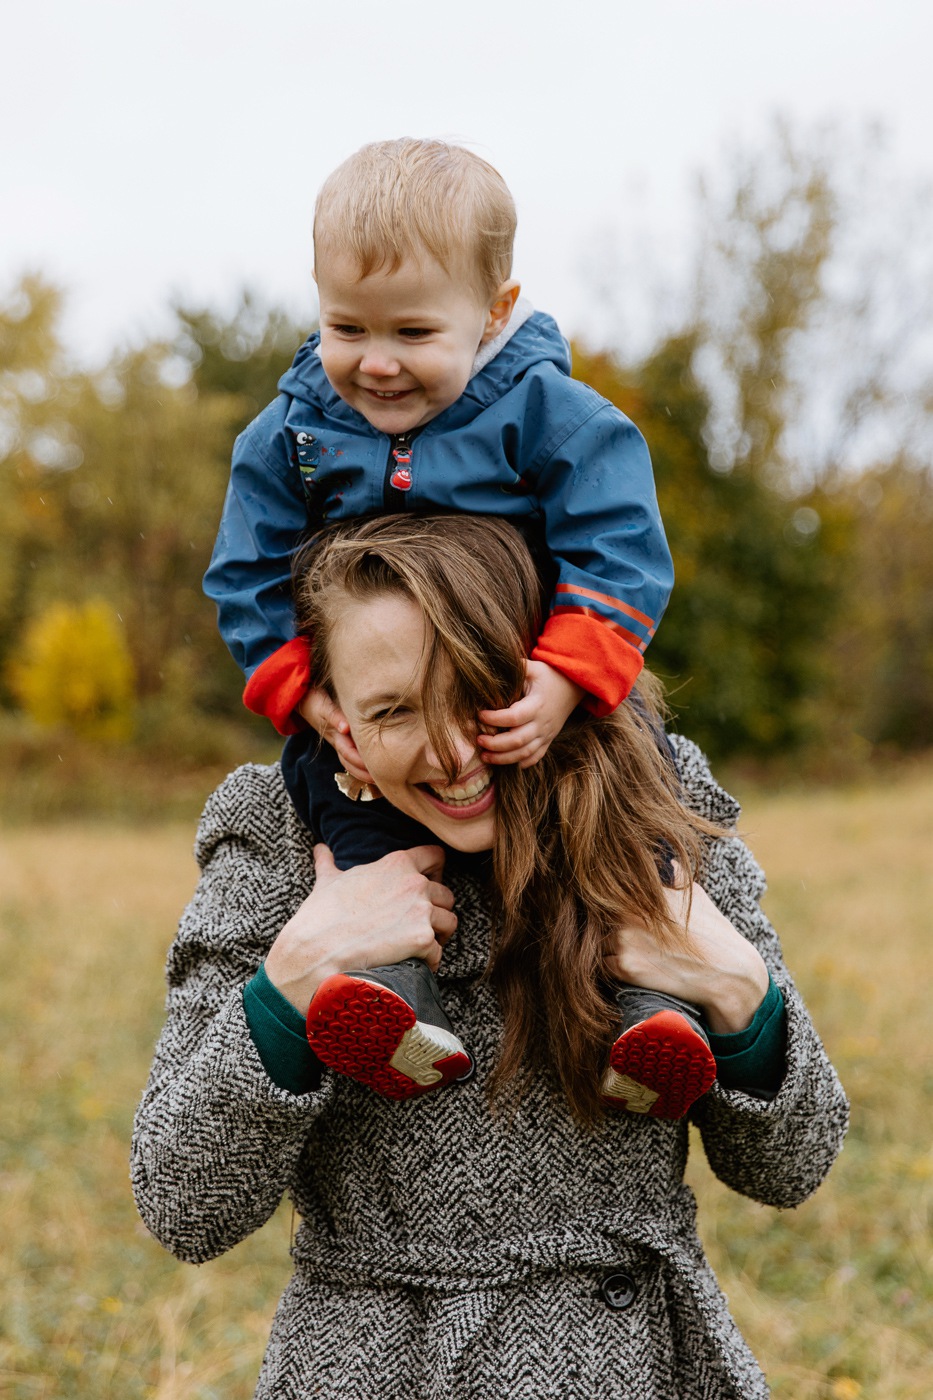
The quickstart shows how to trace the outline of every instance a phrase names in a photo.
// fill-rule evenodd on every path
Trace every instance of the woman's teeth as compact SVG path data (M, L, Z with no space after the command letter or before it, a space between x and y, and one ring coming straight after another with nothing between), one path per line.
M428 784L433 794L440 800L449 805L467 805L471 803L489 787L494 775L488 770L476 775L464 783L442 788L432 784Z

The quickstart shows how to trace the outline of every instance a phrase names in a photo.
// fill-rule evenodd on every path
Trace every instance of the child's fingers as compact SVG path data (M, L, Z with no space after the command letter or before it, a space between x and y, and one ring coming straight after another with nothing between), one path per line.
M481 723L497 728L506 728L513 729L520 725L528 723L533 717L536 712L535 702L526 697L517 701L507 708L499 710L479 710L478 717Z
M535 765L544 755L547 751L548 745L543 743L534 748L532 752L521 760L518 766L522 769L526 769Z
M482 734L477 734L477 743L483 751L492 754L507 753L514 754L539 737L536 730L529 725L524 725L518 728L505 730L492 735Z
M347 732L332 732L328 740L344 763L350 762L363 767L364 761L352 736Z
M317 728L322 718L315 691L311 690L307 692L297 706L298 711L302 718L312 727Z
M350 735L350 730L349 723L343 711L334 703L333 707L328 717L329 724L341 735Z
M373 781L366 767L363 759L357 747L351 737L337 734L334 738L333 746L346 770L360 781L369 783Z
M541 757L548 747L547 741L531 726L526 726L520 729L488 737L489 747L484 747L482 755L485 763L492 764L518 764L523 767L532 766Z
M320 701L320 711L324 718L327 728L342 734L349 734L349 724L342 710L323 692L318 692L322 697Z
M523 770L527 769L533 766L538 762L541 755L536 755L536 756L526 759L519 763L519 768Z
M548 748L547 744L535 741L515 750L500 754L483 754L484 763L491 766L517 765L521 768L526 768L532 766L539 761Z
M321 688L311 688L305 695L297 707L299 713L308 724L329 741L332 731L345 734L349 732L349 725L344 714L332 699Z

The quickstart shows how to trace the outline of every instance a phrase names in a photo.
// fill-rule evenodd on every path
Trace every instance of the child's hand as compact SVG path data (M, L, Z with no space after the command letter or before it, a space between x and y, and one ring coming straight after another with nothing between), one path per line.
M298 707L299 715L335 749L341 761L349 773L363 783L372 783L372 779L351 735L349 723L341 709L322 689L315 687L308 691Z
M522 698L504 710L481 710L478 717L481 723L507 732L492 734L481 733L476 737L485 761L491 764L505 764L518 763L521 768L528 768L540 760L573 711L587 692L545 662L525 660L526 679Z
M334 745L335 736L349 734L349 723L339 706L320 687L312 687L306 693L298 707L298 711L302 718L328 742Z

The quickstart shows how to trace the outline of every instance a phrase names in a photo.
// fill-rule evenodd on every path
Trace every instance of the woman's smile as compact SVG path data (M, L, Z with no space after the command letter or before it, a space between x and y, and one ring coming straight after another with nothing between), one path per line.
M495 789L492 770L481 764L457 783L449 786L436 783L425 783L417 785L437 807L455 819L461 820L482 814L491 808L495 800Z

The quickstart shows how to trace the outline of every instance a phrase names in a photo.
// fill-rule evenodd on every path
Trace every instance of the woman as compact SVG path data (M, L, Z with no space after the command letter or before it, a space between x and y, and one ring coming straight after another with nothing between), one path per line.
M169 1013L135 1129L132 1172L139 1209L152 1232L179 1257L197 1263L221 1253L266 1221L288 1190L303 1220L294 1248L296 1271L279 1305L257 1392L258 1397L578 1397L753 1397L767 1395L766 1382L733 1323L696 1238L691 1192L682 1183L687 1147L686 1124L603 1109L599 1060L612 1036L611 979L653 987L701 1006L715 1047L735 1052L734 1069L774 980L787 1047L732 1088L724 1054L717 1083L693 1110L713 1170L734 1189L777 1206L797 1205L821 1183L843 1141L847 1105L757 903L764 880L743 844L713 824L734 824L738 807L715 783L695 746L675 739L682 800L675 803L647 708L568 726L548 765L502 772L464 820L449 793L476 768L475 711L515 685L538 603L534 571L522 544L505 523L454 518L356 523L331 537L311 573L318 674L346 714L366 772L382 795L452 848L442 884L443 849L428 845L341 873L300 820L300 784L287 791L280 768L249 765L232 774L207 804L197 840L202 879L169 957ZM384 966L414 956L435 967L447 1010L477 1059L474 1078L441 1094L395 1103L319 1066L301 1031L314 991L334 973ZM665 891L657 866L665 842L678 859L681 889Z

